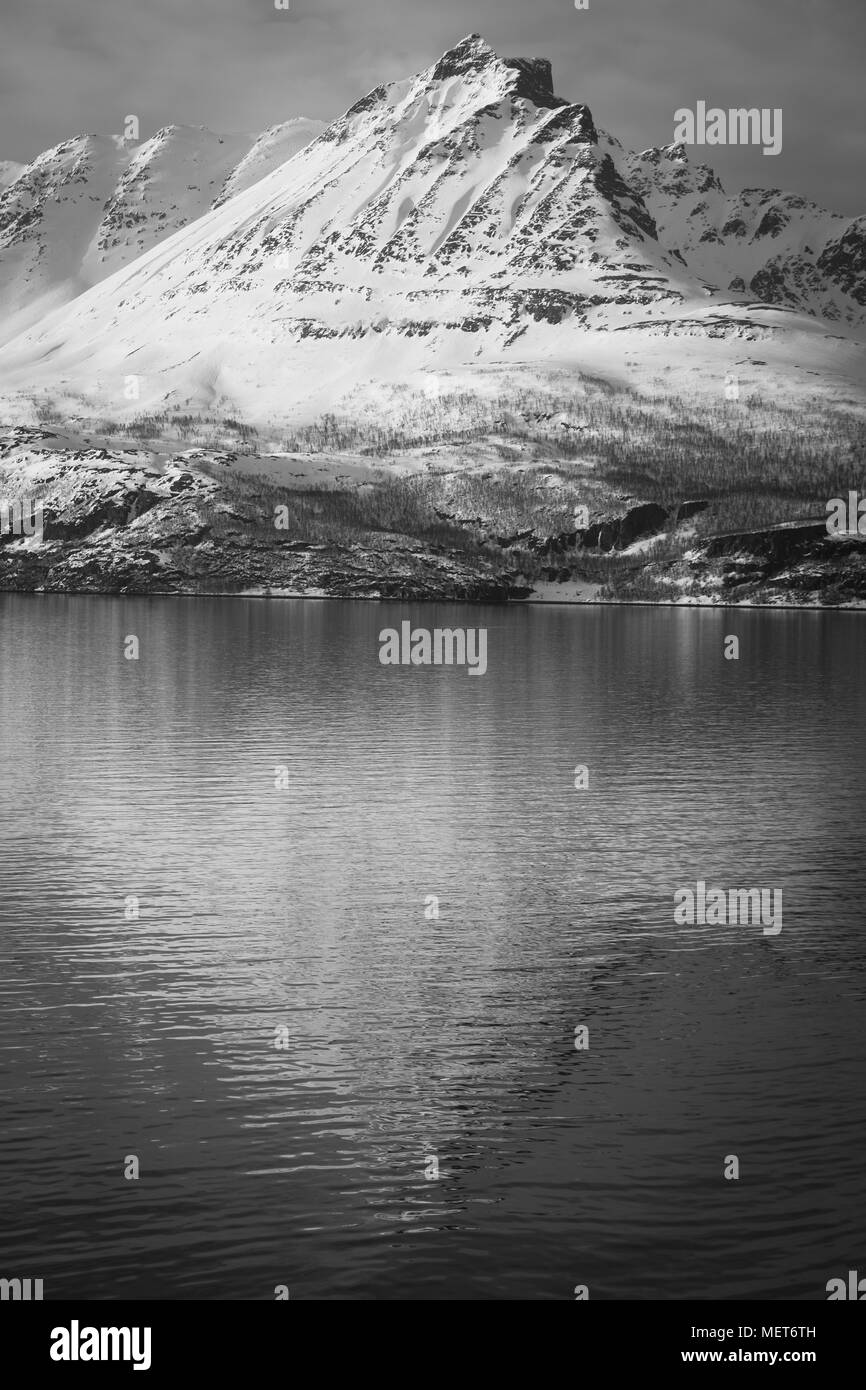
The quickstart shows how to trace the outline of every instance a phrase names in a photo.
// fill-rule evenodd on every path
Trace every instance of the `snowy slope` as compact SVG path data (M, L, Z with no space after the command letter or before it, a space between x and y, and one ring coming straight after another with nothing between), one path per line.
M299 117L294 118L268 129L259 137L233 170L213 205L218 206L272 172L325 130L325 122Z
M140 379L139 405L227 406L256 418L296 418L426 370L464 375L488 367L603 369L621 375L630 353L640 352L656 372L692 373L691 386L716 393L725 371L755 342L782 375L800 367L851 380L862 374L862 347L848 331L832 343L820 315L825 289L805 317L770 296L771 311L726 287L750 269L744 235L731 233L730 268L697 232L697 199L712 194L717 219L725 218L722 191L698 170L677 197L678 158L628 155L615 139L599 132L587 107L555 96L547 60L501 59L475 34L414 77L372 91L285 163L132 262L0 351L0 385L7 389L64 390L97 409L118 408L118 381L131 372ZM834 285L851 280L846 300L855 305L862 286L858 246L845 243L846 224L824 214L829 233L815 253L828 267L837 246ZM814 219L801 233L819 241ZM756 201L749 216L767 219Z
M17 178L26 166L12 161L0 160L0 189L5 188Z
M29 165L0 165L0 315L0 340L8 340L54 307L75 297L209 210L244 167L239 186L246 186L256 178L256 164L248 159L262 142L249 135L216 135L206 129L177 126L164 127L147 141L129 144L110 137L80 136L45 152ZM271 168L283 151L286 159L319 129L319 123L289 122L291 133L271 135Z
M83 273L82 264L101 220L104 205L114 189L129 156L121 151L109 137L83 136L65 142L37 157L0 196L0 320L5 338L20 327L34 321L48 309L71 298L91 283Z
M211 209L237 165L251 148L249 135L216 135L205 128L168 126L128 152L127 163L105 208L84 262L84 273L94 284Z

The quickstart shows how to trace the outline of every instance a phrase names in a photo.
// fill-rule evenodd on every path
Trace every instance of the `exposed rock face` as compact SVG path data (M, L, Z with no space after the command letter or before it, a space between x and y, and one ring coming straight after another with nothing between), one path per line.
M702 499L694 499L685 501L679 504L676 511L676 523L678 524L706 510L708 505L707 501Z
M827 242L816 261L817 268L830 281L841 287L849 297L861 305L866 306L866 216L851 221L834 237Z
M822 543L829 538L824 520L810 522L781 524L775 527L747 532L720 534L709 539L704 546L704 554L708 560L723 556L752 555L769 564L778 566L800 558L806 551L813 550L817 541Z
M552 66L550 61L544 58L527 58L504 59L505 66L516 70L520 76L514 88L515 94L522 97L540 107L548 104L552 107L568 105L564 100L555 96L553 86Z
M819 605L823 604L866 605L866 537L850 535L829 536L824 519L791 523L745 532L722 534L709 537L680 561L655 566L657 578L671 585L671 595L709 598L715 602Z
M600 520L594 523L582 534L580 543L582 548L596 548L603 551L625 548L638 540L658 533L663 529L669 517L669 511L655 503L642 503L628 510L623 517Z

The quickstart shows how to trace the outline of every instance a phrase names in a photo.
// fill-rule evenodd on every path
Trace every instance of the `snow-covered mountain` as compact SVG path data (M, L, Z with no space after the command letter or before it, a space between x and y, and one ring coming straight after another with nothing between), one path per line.
M427 371L481 380L485 368L595 370L622 377L637 353L644 372L676 372L676 386L718 393L722 376L758 343L761 367L786 377L799 371L850 383L863 379L864 221L838 218L789 195L749 191L728 200L713 172L670 147L634 155L597 128L588 108L555 95L549 61L502 58L472 34L419 75L375 89L283 163L281 136L270 131L237 167L234 197L210 196L221 176L207 160L195 195L212 208L0 350L0 386L64 392L101 409L119 407L122 380L132 372L141 384L136 406L230 407L255 419L309 415ZM126 226L134 199L120 202L111 227L86 243L83 265L112 250L112 232ZM248 185L249 160L265 176Z
M750 189L728 196L714 171L705 164L692 164L683 145L669 145L622 158L629 185L639 193L654 220L659 240L672 252L679 253L692 272L719 289L756 298L765 303L785 305L826 320L866 326L866 217L849 218L827 211L797 195L776 190Z
M0 341L6 340L130 262L283 161L321 130L324 123L297 119L257 137L243 134L217 135L204 128L167 126L142 143L92 135L75 137L41 154L29 165L0 163Z

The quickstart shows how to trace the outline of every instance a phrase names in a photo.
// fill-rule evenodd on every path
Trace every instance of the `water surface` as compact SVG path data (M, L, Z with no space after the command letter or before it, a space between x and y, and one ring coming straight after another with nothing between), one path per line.
M0 595L0 837L0 1276L43 1277L46 1297L266 1299L283 1283L295 1298L569 1299L582 1283L594 1298L825 1298L826 1281L866 1263L863 828L864 620L854 614L603 608L517 608L313 602ZM420 626L487 626L488 672L380 666L377 633L409 616ZM673 891L700 879L725 887L782 887L784 930L674 925ZM740 661L723 659L726 634L740 635ZM575 765L589 765L590 789L574 789ZM124 660L124 638L139 636L140 660ZM724 1180L726 1155L739 1157L740 1180ZM574 1049L576 1026L589 1027L589 1050ZM131 1155L141 1164L138 1181L123 1177Z

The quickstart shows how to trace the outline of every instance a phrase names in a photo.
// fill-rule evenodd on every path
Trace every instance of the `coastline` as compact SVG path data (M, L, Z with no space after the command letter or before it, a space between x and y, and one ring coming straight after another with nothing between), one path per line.
M20 596L91 598L147 598L290 600L373 603L431 605L450 604L472 606L487 605L505 608L588 607L634 608L639 607L676 609L695 608L715 610L727 609L787 612L866 612L866 600L855 600L848 603L826 603L758 602L750 601L728 602L706 597L683 597L677 600L596 598L576 599L549 597L509 598L449 596L420 597L349 593L345 594L285 589L224 591L208 590L77 590L34 588L8 588L0 586L0 595L13 594Z

